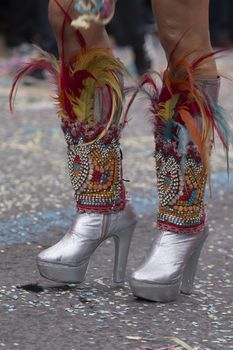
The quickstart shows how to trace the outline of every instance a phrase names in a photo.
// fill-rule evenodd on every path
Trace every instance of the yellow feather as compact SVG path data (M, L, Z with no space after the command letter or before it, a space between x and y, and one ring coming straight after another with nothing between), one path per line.
M179 94L174 94L170 99L165 102L161 102L159 105L159 110L158 115L162 120L166 121L171 120L174 116L174 110L176 106L179 99Z
M85 122L85 125L94 126L95 122L94 117L94 113L95 93L98 88L103 88L108 86L111 91L112 99L112 108L110 117L108 123L102 132L98 137L99 140L104 136L114 122L114 118L119 116L118 115L119 104L121 104L124 98L122 88L117 75L119 74L126 73L126 69L122 63L112 55L112 53L108 50L93 48L95 49L89 49L78 55L76 60L69 71L71 75L81 70L84 70L90 73L94 78L87 78L84 82L84 87L79 98L76 96L70 96L69 98L72 104L73 110L75 114L77 122ZM87 144L95 142L95 140Z
M95 91L99 88L109 87L111 91L113 100L112 102L113 108L111 122L112 123L116 112L120 103L124 100L122 89L116 74L126 73L126 70L123 64L117 59L113 55L110 50L92 48L84 51L80 54L77 57L74 64L70 68L70 74L73 75L81 70L85 70L93 75L95 79L88 78L84 83L84 87L79 98L76 96L69 97L73 107L73 110L77 118L76 122L82 122L84 121L88 124L93 122L93 119L89 119L93 117Z
M94 93L95 95L96 84L94 80L90 78L87 78L84 83L85 87L82 91L79 99L75 97L72 98L72 103L74 112L77 118L81 122L88 122L93 115L94 111Z

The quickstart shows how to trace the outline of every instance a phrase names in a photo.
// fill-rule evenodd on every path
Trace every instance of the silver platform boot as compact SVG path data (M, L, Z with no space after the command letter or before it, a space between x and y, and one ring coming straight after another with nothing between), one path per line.
M41 252L37 259L37 265L42 276L48 279L60 282L71 283L80 283L84 281L90 259L95 250L106 240L110 238L114 238L115 248L115 260L113 278L114 283L124 282L128 254L132 237L136 223L136 217L130 203L127 203L124 209L116 213L112 214L82 213L78 214L72 226L61 240L53 246Z
M176 83L171 79L169 89L165 83L161 94L152 100L156 118L155 125L155 136L156 150L155 154L157 173L157 180L159 200L159 208L157 218L157 232L153 243L142 263L131 276L130 285L135 296L153 301L167 302L176 300L180 292L191 295L199 257L204 243L208 235L208 228L206 224L204 197L208 166L208 157L211 148L212 132L216 125L211 125L211 134L207 137L204 149L200 149L193 140L186 117L193 118L200 131L203 127L203 121L200 116L200 108L206 119L210 114L216 124L219 116L220 110L216 104L220 83L219 79L197 81L193 87L188 80L180 79L182 92L178 93L179 81L176 76ZM225 130L227 130L227 125L222 117ZM193 97L190 91L194 93L197 99ZM172 108L168 108L171 102ZM227 145L229 140L225 140Z
M82 121L62 118L62 127L68 147L68 161L70 177L75 194L75 200L78 213L73 225L65 235L63 239L53 246L40 253L37 259L38 268L42 276L54 281L80 283L84 280L89 262L92 254L106 239L113 238L115 242L115 251L114 282L124 282L126 266L131 239L136 223L136 218L130 203L126 200L125 189L122 177L122 155L119 142L120 132L124 124L121 120L121 107L123 96L119 96L122 92L122 85L120 72L116 73L116 67L121 65L109 52L103 51L103 58L107 63L103 66L99 56L102 52L98 48L96 59L104 70L100 79L90 85L89 89L94 89L85 93L86 88L84 83L84 90L83 95L85 99L89 96L93 96L93 109L89 107L85 110L95 114L93 119L93 115L87 116L85 125ZM98 85L101 81L106 84L101 91ZM83 109L83 103L89 103L85 100L79 104ZM114 65L114 73L111 67L111 61ZM98 70L92 61L91 66ZM112 80L112 86L108 82ZM82 59L89 59L82 56Z
M122 176L122 153L120 149L120 136L126 121L122 116L122 104L124 99L123 86L123 75L126 71L124 65L115 58L110 49L88 48L82 33L77 29L74 33L77 39L77 52L69 63L65 57L65 49L66 25L71 25L72 19L67 15L61 5L57 4L64 18L61 33L62 47L60 60L42 51L41 56L26 64L17 74L14 80L10 94L11 108L13 107L13 98L16 91L17 84L24 75L38 68L47 70L52 77L57 88L57 94L55 98L67 146L69 172L75 195L75 203L77 210L77 215L72 227L58 243L40 253L36 260L41 275L49 279L60 282L74 282L79 283L84 280L89 261L93 253L103 241L111 237L114 239L116 249L114 275L114 282L124 282L125 272L129 248L136 221L136 217L130 204L126 199L125 189ZM105 2L98 7L96 15L100 21L109 19L114 12L115 1ZM109 14L106 13L106 3L110 5Z
M187 294L191 294L193 289L194 277L195 277L198 261L203 245L208 235L208 229L204 228L201 232L192 234L177 233L159 230L156 234L153 244L139 268L134 272L131 278L130 283L132 291L135 296L153 301L164 302L168 302L176 300L180 292Z

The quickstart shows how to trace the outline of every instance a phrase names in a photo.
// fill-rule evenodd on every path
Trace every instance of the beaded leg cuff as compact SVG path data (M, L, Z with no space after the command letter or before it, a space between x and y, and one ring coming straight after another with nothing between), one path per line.
M110 130L103 138L89 145L83 145L83 140L80 136L74 143L74 138L71 133L75 128L74 124L64 121L62 126L68 146L68 159L69 171L72 185L75 192L75 199L78 211L93 212L110 212L117 211L124 208L125 204L125 190L122 178L122 156L118 140L114 135L114 131Z
M159 201L159 207L157 219L158 228L171 231L182 232L195 232L201 230L205 224L204 195L207 176L203 169L202 163L200 157L197 147L190 141L185 159L179 154L179 144L175 141L165 141L160 136L156 136L156 152L155 156L157 173L157 181Z

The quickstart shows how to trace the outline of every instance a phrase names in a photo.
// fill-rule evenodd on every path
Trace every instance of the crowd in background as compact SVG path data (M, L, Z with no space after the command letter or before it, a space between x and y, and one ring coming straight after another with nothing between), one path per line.
M47 8L48 4L48 0L26 0L22 1L16 0L1 0L0 13L0 30L5 39L6 45L9 51L13 54L17 53L19 54L31 49L31 42L36 43L45 50L57 55L57 49L54 37L48 21ZM118 0L117 4L115 17L107 29L111 35L115 38L116 43L120 46L125 46L130 45L133 50L135 58L135 65L139 74L143 74L150 66L150 61L145 49L145 36L148 31L155 27L154 19L151 11L150 0ZM233 0L210 0L210 20L211 36L213 45L222 47L233 44Z
M56 44L49 24L47 12L48 0L26 0L22 1L14 0L1 0L0 14L1 28L5 35L6 39L6 45L11 49L16 48L20 48L21 45L33 42L38 43L43 49L55 54L56 54Z

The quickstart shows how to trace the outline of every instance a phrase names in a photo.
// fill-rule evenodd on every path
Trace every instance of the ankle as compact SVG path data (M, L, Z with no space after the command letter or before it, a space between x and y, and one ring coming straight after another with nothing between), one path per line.
M216 65L215 61L210 61L212 62L207 62L202 64L199 68L195 69L194 74L194 79L197 80L210 80L218 78L217 66Z

